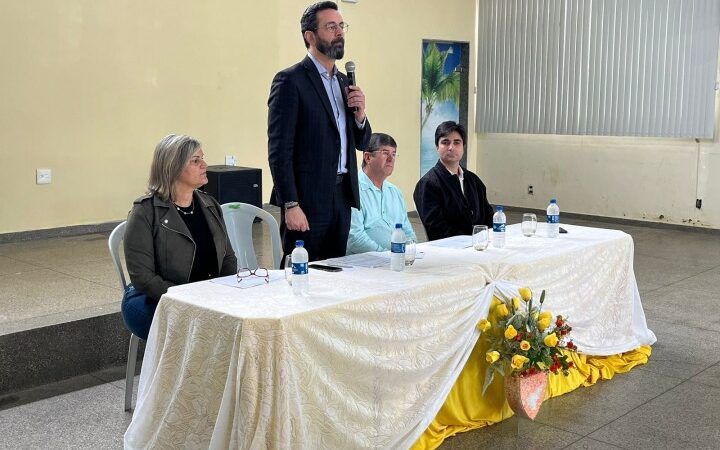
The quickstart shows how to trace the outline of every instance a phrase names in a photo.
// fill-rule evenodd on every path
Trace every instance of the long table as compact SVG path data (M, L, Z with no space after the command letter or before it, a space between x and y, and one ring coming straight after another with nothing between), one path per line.
M647 327L633 271L633 238L620 231L563 225L569 232L556 239L522 236L518 225L508 226L505 248L483 250L442 248L427 242L417 247L425 256L403 273L382 269L355 268L336 273L311 271L310 295L306 297L294 296L284 280L244 290L207 281L174 287L160 300L147 343L135 412L125 436L125 448L410 448L432 421L469 358L479 336L476 323L487 315L493 295L514 295L519 285L547 291L545 307L571 318L574 342L587 355L613 355L655 343L655 336Z

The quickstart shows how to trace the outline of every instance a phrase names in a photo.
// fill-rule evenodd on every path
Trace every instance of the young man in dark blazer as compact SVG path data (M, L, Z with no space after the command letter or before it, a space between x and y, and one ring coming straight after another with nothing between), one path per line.
M278 73L273 80L268 101L268 142L269 164L274 183L270 203L282 208L280 229L285 253L289 255L298 239L303 239L311 261L345 255L351 219L350 207L360 208L355 150L366 149L372 131L365 113L365 96L360 88L349 85L347 76L339 72L334 62L344 56L344 38L347 28L335 2L320 2L307 7L301 19L301 30L308 54L301 62Z
M485 186L477 175L460 166L460 161L463 155L466 141L466 132L463 126L452 121L445 121L438 126L435 133L435 142L439 157L438 163L423 176L417 184L413 196L415 204L429 240L434 240L457 235L471 235L474 224L492 226L493 210L487 199Z

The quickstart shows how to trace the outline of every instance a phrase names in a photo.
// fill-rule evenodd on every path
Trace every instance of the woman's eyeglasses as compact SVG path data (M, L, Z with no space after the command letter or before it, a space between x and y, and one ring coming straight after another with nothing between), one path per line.
M265 268L259 268L255 269L241 268L237 273L237 282L239 283L248 278L252 277L256 277L263 278L267 284L269 281L269 271Z
M204 162L204 156L194 156L190 158L189 163L190 164L195 165L199 165Z

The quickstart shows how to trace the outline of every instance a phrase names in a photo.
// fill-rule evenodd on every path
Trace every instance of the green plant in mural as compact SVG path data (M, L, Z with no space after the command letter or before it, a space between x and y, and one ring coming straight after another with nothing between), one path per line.
M450 101L459 102L460 88L460 73L452 69L450 73L445 74L445 64L449 50L447 51L440 51L435 43L430 43L424 53L423 58L423 66L421 95L424 106L421 129L424 127L437 102Z

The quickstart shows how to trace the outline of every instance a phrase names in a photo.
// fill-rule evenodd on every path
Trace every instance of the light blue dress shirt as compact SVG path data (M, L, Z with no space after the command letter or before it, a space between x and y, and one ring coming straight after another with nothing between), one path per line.
M358 176L360 195L361 210L351 208L351 225L347 248L347 254L354 254L372 251L385 251L390 249L390 239L396 223L402 223L407 239L416 239L415 233L409 221L405 202L401 191L393 184L386 180L382 186L382 190L377 188L365 173L360 169Z
M332 73L329 73L322 65L312 54L308 53L308 55L315 65L321 76L322 82L329 99L340 135L341 147L337 173L347 173L347 138L345 106L339 82L337 76L337 67L334 66Z

